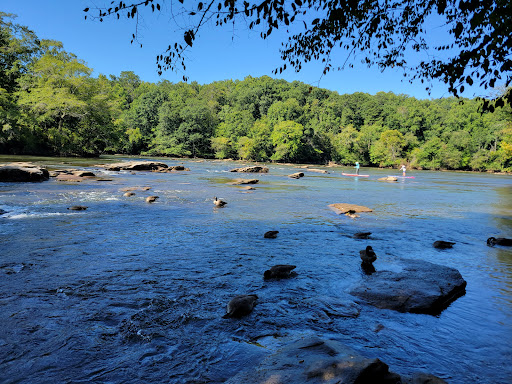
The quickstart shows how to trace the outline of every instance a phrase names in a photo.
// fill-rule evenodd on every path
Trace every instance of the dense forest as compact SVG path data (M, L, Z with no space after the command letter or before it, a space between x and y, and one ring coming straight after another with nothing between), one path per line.
M397 166L404 162L413 168L432 169L453 169L487 171L512 171L512 110L509 105L492 113L481 113L479 100L448 98L434 100L420 100L404 95L380 92L375 95L360 93L342 95L296 81L290 82L267 77L220 81L209 84L160 82L156 84L142 81L137 75L129 71L116 75L92 77L93 70L75 55L64 50L62 43L50 40L40 40L29 28L16 24L12 15L0 14L0 153L87 156L114 153L182 157L227 158L261 161L316 163L335 161L341 164L352 164L357 161L366 166Z

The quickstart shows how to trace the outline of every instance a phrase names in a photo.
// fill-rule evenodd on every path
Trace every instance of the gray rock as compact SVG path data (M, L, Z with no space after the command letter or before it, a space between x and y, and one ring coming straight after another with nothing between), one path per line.
M237 172L256 173L267 173L269 172L269 168L268 167L260 166L250 166L252 167L248 167L236 168L229 171L232 172Z
M363 280L360 285L353 289L350 293L376 307L395 310L401 312L421 313L434 315L438 314L459 297L465 294L466 281L462 277L459 271L453 268L435 264L420 260L402 259L403 268L401 272L377 271Z
M167 169L169 167L165 163L153 161L130 161L132 162L112 163L114 164L99 165L110 171L130 170L131 171L150 171L163 169Z
M228 184L233 185L242 185L251 184L255 184L259 183L259 180L257 179L236 179Z
M321 339L314 337L309 337L286 346L277 352L267 357L256 367L240 373L226 381L226 384L251 384L256 383L279 384L300 383L333 384L337 383L350 384L363 383L394 384L401 383L402 378L397 374L389 371L389 366L376 358L372 359L363 357L350 348L337 341ZM412 383L428 383L428 381L408 381ZM441 380L433 383L445 383ZM429 375L428 378L436 378Z
M8 164L0 165L0 182L35 182L44 181L49 179L49 173L46 169L31 163L12 163Z

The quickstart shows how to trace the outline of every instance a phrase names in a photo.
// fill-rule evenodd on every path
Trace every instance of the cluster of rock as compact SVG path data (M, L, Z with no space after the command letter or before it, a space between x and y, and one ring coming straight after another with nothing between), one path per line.
M48 180L50 176L48 170L40 166L31 163L21 162L16 163L12 163L4 164L0 165L0 182L38 182Z

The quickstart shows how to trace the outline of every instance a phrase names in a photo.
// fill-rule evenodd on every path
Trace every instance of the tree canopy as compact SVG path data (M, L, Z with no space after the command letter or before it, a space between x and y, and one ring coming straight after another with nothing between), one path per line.
M492 113L479 111L481 101L451 97L437 100L420 100L404 95L380 92L373 96L365 93L343 94L311 86L298 81L290 82L265 76L257 78L248 76L243 80L225 80L207 84L162 81L155 84L142 81L135 73L128 71L115 75L92 77L93 70L74 54L66 51L60 41L40 40L32 31L13 22L12 15L0 14L0 36L8 49L0 50L0 153L91 156L107 153L185 157L230 158L247 160L304 163L325 163L332 161L351 166L357 161L366 166L396 167L402 164L424 169L454 169L488 171L512 171L512 107L506 106Z
M314 60L321 60L324 64L323 73L353 65L356 55L363 56L363 62L370 66L377 66L381 69L396 67L404 69L404 76L426 83L426 89L431 90L431 80L439 80L447 84L449 90L455 97L468 86L478 83L486 89L502 84L506 88L512 83L512 3L508 0L328 0L252 0L198 1L170 0L173 15L188 15L188 23L183 30L182 38L171 42L157 58L158 70L186 70L185 51L191 48L205 24L210 22L219 27L227 23L244 23L249 29L259 31L261 39L266 39L275 29L284 28L293 32L286 41L282 42L280 53L283 65L275 69L275 75L289 68L300 71L304 63ZM104 7L83 9L87 14L102 21L107 17L128 17L137 21L140 13L163 11L158 0L113 1ZM429 45L429 27L433 22L443 26L450 38L441 44ZM492 103L486 101L483 108L493 110L495 106L503 106L505 102L512 103L512 93L509 89ZM344 50L348 56L343 63L333 62L331 54L338 49ZM410 61L410 52L418 54L425 52L424 58L418 61ZM138 38L134 32L132 42Z

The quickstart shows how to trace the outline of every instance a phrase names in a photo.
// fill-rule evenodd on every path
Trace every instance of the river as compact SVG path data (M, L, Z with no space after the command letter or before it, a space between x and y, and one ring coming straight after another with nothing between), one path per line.
M504 175L454 172L410 171L412 178L393 183L376 181L380 177L396 174L397 170L361 169L369 178L344 177L347 167L327 168L328 175L304 170L306 176L297 180L286 177L299 168L271 163L269 174L243 174L227 172L241 162L159 159L170 165L185 165L190 171L170 173L131 172L104 172L94 164L124 160L120 156L98 159L4 158L0 160L31 160L52 168L81 167L112 181L57 182L54 178L40 183L0 183L0 233L0 383L164 383L221 383L286 344L311 334L339 340L368 357L378 357L399 374L427 371L453 384L495 384L512 382L512 248L486 246L487 237L512 237L512 177ZM457 268L467 282L466 293L437 316L400 313L359 303L347 292L363 278L358 253L370 244L378 255L376 270L394 269L401 258L418 259ZM228 301L237 294L254 293L260 297L252 314L239 320L222 318ZM296 264L297 276L289 280L263 281L263 271L275 264ZM339 215L327 207L334 202L366 205L374 210L355 219ZM347 316L331 316L317 304L320 297L346 303ZM252 192L227 183L239 177L260 179ZM437 250L431 246L436 239L456 242L453 249ZM123 197L123 187L151 186L149 191L136 191L133 197ZM352 234L364 231L373 232L370 240L355 240ZM224 209L213 208L214 195L229 203ZM263 239L263 234L271 229L280 231L276 239ZM157 202L148 205L145 196L159 195ZM73 205L86 205L86 211L66 210Z

